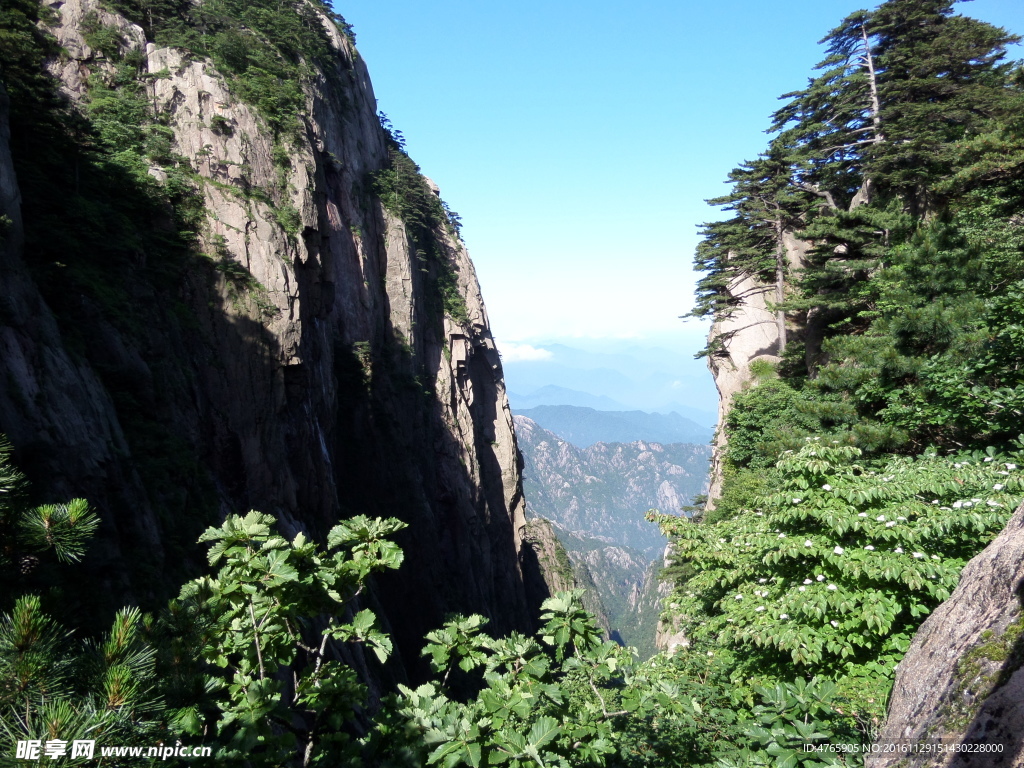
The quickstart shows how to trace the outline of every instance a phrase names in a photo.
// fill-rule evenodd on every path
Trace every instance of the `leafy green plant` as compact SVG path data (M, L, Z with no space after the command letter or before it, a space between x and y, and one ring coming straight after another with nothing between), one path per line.
M762 765L777 768L823 768L827 766L858 765L863 763L859 749L828 751L818 751L809 747L861 745L861 736L853 719L837 709L837 688L831 681L815 679L809 680L798 679L792 683L778 683L772 687L759 687L754 689L762 702L753 707L751 720L743 728L752 745L720 761L721 768Z
M359 643L384 661L392 651L391 640L377 628L374 614L369 609L355 610L354 603L370 574L401 565L402 551L386 538L406 526L399 521L355 517L330 529L325 550L299 534L290 542L273 532L273 518L254 511L243 517L229 516L221 527L207 529L200 541L211 543L209 560L218 573L187 584L167 616L166 633L177 638L191 637L204 664L203 670L189 670L187 659L179 659L167 673L179 682L197 673L205 677L206 702L179 707L175 720L186 733L201 734L208 715L216 730L222 755L264 765L281 765L296 761L304 765L334 764L352 751L353 743L343 728L365 702L365 690L351 667L335 659L335 643Z
M593 618L582 609L580 592L562 593L544 602L540 641L515 634L498 640L479 633L484 620L477 616L456 619L429 635L424 653L430 657L432 669L443 676L439 684L427 684L414 690L401 685L370 742L374 752L392 756L405 755L410 764L478 766L500 764L515 768L543 765L602 765L615 748L616 721L628 713L610 708L616 697L613 684L630 657L614 643L603 643ZM451 672L457 667L465 675L453 691Z
M679 584L668 602L670 613L679 617L687 634L737 649L734 681L789 681L794 674L833 679L858 709L876 717L882 713L894 669L918 625L955 587L962 568L1001 528L1024 493L1024 479L1013 458L979 452L959 457L942 457L933 451L917 458L894 457L874 467L858 463L859 449L809 437L803 448L785 454L778 463L780 489L761 496L751 510L715 524L693 524L681 518L659 518L672 543L674 564L689 564L691 576Z

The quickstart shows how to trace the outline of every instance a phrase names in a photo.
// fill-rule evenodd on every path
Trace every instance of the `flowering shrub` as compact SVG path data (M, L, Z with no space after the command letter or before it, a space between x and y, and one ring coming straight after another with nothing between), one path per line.
M941 457L932 451L916 458L894 457L876 469L858 463L859 449L809 438L799 451L787 451L776 465L782 476L781 491L758 499L754 509L713 525L695 525L675 516L657 518L672 540L675 564L688 564L695 575L679 585L668 603L689 635L731 646L737 651L733 679L759 683L817 675L837 681L840 691L868 715L880 715L896 666L918 625L955 587L964 564L996 535L1024 494L1024 477L1012 458L977 453L966 458Z

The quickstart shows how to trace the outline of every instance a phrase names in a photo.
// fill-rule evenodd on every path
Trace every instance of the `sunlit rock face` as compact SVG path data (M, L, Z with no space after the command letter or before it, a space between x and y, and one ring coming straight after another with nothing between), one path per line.
M44 501L85 496L103 516L102 530L89 555L83 587L108 608L134 602L155 607L204 563L195 541L202 529L229 513L256 509L275 515L283 532L322 534L338 519L356 514L400 517L411 526L398 537L407 557L401 570L378 581L372 600L384 613L406 663L416 664L423 635L452 612L485 614L494 633L531 629L519 561L524 518L518 455L500 364L471 260L449 227L437 225L434 237L463 312L447 312L435 264L425 262L404 223L371 192L372 174L386 165L388 153L367 71L346 37L327 24L335 53L330 67L304 87L307 104L299 136L276 140L257 111L238 100L209 61L146 42L143 30L92 0L54 3L60 21L51 30L65 50L48 68L72 103L84 104L89 76L113 65L86 44L80 23L88 15L120 33L126 51L141 53L149 74L148 99L173 134L171 151L189 165L205 208L196 251L171 279L147 252L96 279L128 294L130 317L114 316L94 297L71 288L57 300L40 288L23 251L20 200L5 129L0 135L0 203L11 222L2 244L4 303L0 318L0 426ZM148 175L163 184L168 170L154 164Z

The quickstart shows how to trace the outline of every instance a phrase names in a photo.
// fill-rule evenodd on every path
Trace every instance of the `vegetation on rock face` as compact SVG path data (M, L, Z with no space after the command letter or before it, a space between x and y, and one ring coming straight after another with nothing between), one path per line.
M439 297L443 311L461 326L468 326L470 322L464 297L459 289L447 242L439 233L446 232L452 240L458 242L460 235L460 219L457 213L451 211L422 174L419 167L406 153L403 133L392 126L386 115L381 112L379 119L387 137L388 165L371 176L371 187L388 211L402 220L412 243L418 260L434 285L429 295Z

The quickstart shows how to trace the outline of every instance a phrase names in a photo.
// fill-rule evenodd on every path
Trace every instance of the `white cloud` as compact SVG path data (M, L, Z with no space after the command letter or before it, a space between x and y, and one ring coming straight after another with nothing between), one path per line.
M552 359L553 355L551 351L541 348L532 346L528 344L523 344L508 342L503 342L498 345L502 360L508 362L537 361Z

